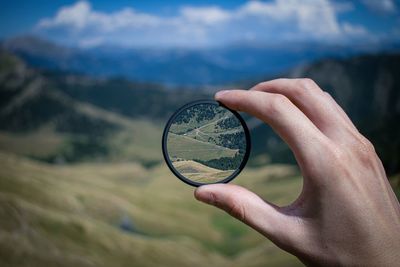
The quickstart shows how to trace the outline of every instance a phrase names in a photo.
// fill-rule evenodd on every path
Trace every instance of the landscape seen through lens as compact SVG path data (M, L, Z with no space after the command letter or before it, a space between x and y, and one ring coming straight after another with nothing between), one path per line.
M244 130L242 125L238 118L230 111L215 104L198 104L183 110L175 117L169 129L167 140L167 148L169 157L175 169L182 175L190 180L200 183L213 183L221 181L232 175L239 167L243 159L246 148L246 142Z

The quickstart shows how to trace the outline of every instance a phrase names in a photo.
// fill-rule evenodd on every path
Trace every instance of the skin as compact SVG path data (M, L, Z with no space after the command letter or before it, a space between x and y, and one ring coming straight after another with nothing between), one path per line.
M215 206L224 210L234 217L249 225L284 250L296 256L306 265L319 266L399 266L400 258L400 205L388 182L383 166L371 143L361 135L346 114L330 95L323 91L311 79L279 79L261 83L248 90L231 90L218 92L215 98L231 109L248 113L262 120L273 128L290 147L296 158L304 179L302 192L296 201L289 206L279 207L263 200L255 194L240 186L229 184L216 184L202 186L196 189L195 196L198 200Z

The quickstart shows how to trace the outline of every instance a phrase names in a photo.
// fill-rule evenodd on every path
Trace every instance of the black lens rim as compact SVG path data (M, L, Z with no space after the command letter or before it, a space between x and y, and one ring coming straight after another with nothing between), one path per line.
M251 143L249 130L244 120L239 113L226 107L226 106L219 102L214 100L199 100L188 103L177 110L168 120L163 132L162 141L162 151L164 159L167 165L173 174L178 178L185 183L195 187L198 187L202 185L211 184L227 183L231 181L239 175L246 165L250 155L251 147ZM178 172L173 165L170 159L168 154L167 143L167 139L170 127L172 123L179 114L184 110L189 108L201 104L209 104L224 108L230 111L240 122L244 130L246 142L246 148L244 156L242 161L238 169L229 176L223 180L211 183L201 183L193 181L185 177Z

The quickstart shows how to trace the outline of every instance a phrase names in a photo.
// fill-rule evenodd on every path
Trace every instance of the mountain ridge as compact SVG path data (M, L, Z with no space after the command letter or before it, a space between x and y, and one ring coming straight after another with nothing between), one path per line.
M123 48L97 47L89 49L66 47L35 36L20 36L10 39L4 40L1 46L6 50L17 54L33 66L38 68L77 72L100 77L106 77L119 76L136 81L162 83L173 87L180 86L195 88L203 86L218 86L235 83L241 80L254 79L258 76L279 74L300 64L305 64L322 58L331 57L339 58L353 56L361 53L399 50L400 46L396 44L384 44L373 47L365 47L361 46L349 47L333 45L316 46L312 43L292 43L284 45L254 44L239 44L223 47L197 49L167 48L163 49L147 48Z
M315 81L322 89L330 94L344 110L362 134L372 141L389 174L394 174L400 171L400 77L400 53L384 53L380 54L362 55L344 59L329 58L317 61L312 64L304 65L282 74L282 77L297 78L309 78ZM269 150L276 146L280 148L276 161L294 161L294 157L289 157L288 147L283 144L281 140L270 134L271 130L263 126L252 131L262 143L261 135L265 135L270 137L257 147L254 150ZM249 88L254 83L244 83L242 87ZM272 77L260 78L260 81L267 80Z
M160 122L163 122L170 113L192 97L203 96L204 93L192 94L184 94L178 90L170 91L159 86L135 83L119 80L104 80L76 74L47 72L34 69L15 56L0 50L0 144L3 149L43 160L52 162L61 161L73 162L85 160L120 158L121 153L123 158L133 158L145 164L162 161L158 151L157 140L161 131ZM52 153L47 155L41 154L41 146L29 146L36 147L37 151L28 148L24 151L18 143L25 144L30 140L51 148L42 149ZM39 135L49 135L48 142ZM155 104L160 109L152 109Z
M89 158L99 152L102 158L106 158L110 155L119 155L128 141L136 144L128 150L130 155L149 154L154 155L146 159L147 163L161 160L158 143L161 138L161 129L170 114L182 105L193 100L208 98L212 98L211 91L190 90L183 88L171 90L159 85L134 82L119 78L97 78L75 73L34 69L16 57L4 51L0 66L0 92L2 101L0 107L0 126L3 131L33 131L52 122L56 125L55 132L75 136L72 147L77 151L66 157L68 161L80 160L79 152ZM308 77L313 79L341 105L361 132L373 142L389 174L394 174L400 171L400 128L397 123L400 119L400 97L399 92L400 82L398 73L400 62L400 54L379 54L359 56L346 59L326 59L294 69L281 76L288 77ZM295 163L294 157L285 143L274 133L270 127L245 115L250 127L253 146L250 165L262 165L268 163ZM40 97L31 99L24 108L18 108L11 114L4 111L19 90L26 90L28 85L39 77L43 77L43 81L37 83L44 83ZM136 136L134 141L129 135L129 131L138 131L131 120L139 120L146 121L144 129L152 129L153 133L140 132L147 138L145 144L151 148L147 149L141 142L141 137ZM12 56L17 63L14 68L8 67L6 58ZM234 87L250 88L256 81L239 84ZM80 139L82 135L88 137L91 143L90 148ZM269 80L271 77L266 76L258 81ZM77 105L64 103L69 99ZM139 143L140 149L138 153L134 149ZM54 161L56 154L46 160ZM113 136L119 136L114 143ZM29 89L24 93L29 96Z

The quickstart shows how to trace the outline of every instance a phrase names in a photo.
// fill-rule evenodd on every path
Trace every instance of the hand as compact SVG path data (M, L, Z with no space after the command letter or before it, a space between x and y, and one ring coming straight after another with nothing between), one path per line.
M304 178L302 193L295 202L285 207L279 207L266 202L253 193L240 186L225 184L205 185L196 189L195 196L198 200L217 206L250 226L268 238L281 248L295 255L305 264L327 266L331 265L360 266L392 266L400 264L400 206L387 180L384 169L370 142L360 134L340 106L310 79L279 79L261 83L250 90L240 90L222 91L216 94L215 98L231 109L246 112L261 119L268 124L287 142L294 154Z

